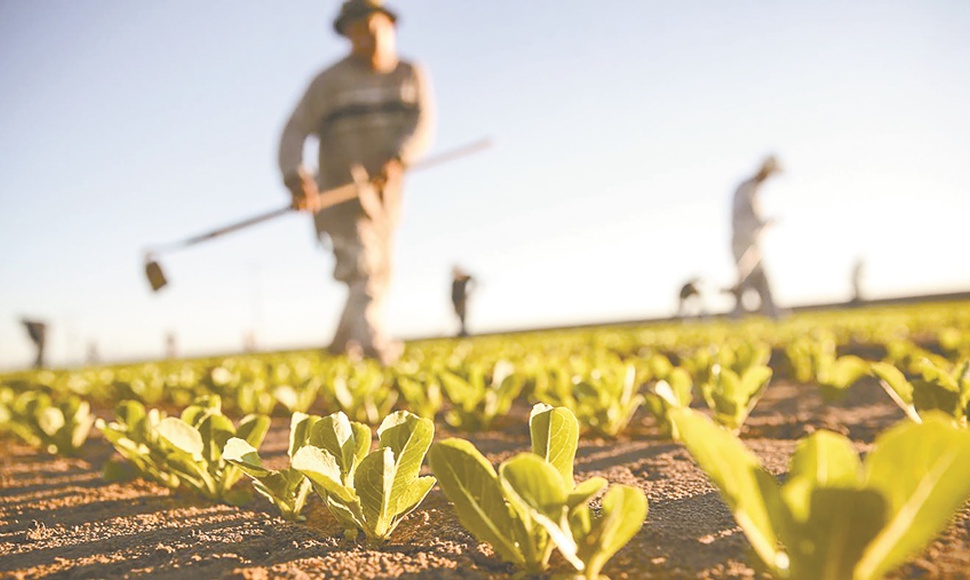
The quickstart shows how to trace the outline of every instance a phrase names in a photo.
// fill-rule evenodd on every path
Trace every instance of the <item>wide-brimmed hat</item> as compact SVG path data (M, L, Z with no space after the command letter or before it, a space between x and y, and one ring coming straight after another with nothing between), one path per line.
M783 172L782 166L778 158L773 154L767 156L763 161L759 171L766 175Z
M344 29L347 23L352 20L363 17L374 12L381 12L388 16L393 23L397 23L397 17L396 13L384 6L382 0L347 0L343 4L334 22L334 28L338 34L344 35Z

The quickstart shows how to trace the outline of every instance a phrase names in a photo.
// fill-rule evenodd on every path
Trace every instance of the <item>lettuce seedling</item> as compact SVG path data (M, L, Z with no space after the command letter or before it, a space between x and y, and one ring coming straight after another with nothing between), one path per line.
M308 442L294 453L291 463L292 467L306 476L338 521L345 525L345 535L354 537L362 530L369 541L378 542L386 540L405 517L421 503L436 481L434 477L419 477L420 468L434 435L434 423L405 411L399 411L385 417L378 429L379 449L368 454L371 443L370 429L365 425L350 421L343 412L334 413L312 425Z
M714 413L714 419L720 424L737 434L751 411L760 399L772 376L772 368L765 366L752 366L739 373L716 364L712 369L711 380L701 386L701 392L708 406Z
M846 390L864 376L869 375L869 363L854 355L838 356L835 337L830 333L820 332L813 335L801 336L793 340L786 346L785 351L794 373L795 380L804 384L815 381L819 386L822 396L827 401L833 401L844 395Z
M442 371L439 376L443 390L452 407L445 413L445 420L449 425L468 431L475 431L488 429L496 417L505 415L524 387L524 382L513 375L515 368L507 361L501 360L496 362L488 375L484 366L478 363L468 363L467 368L467 375L460 375L447 370Z
M173 489L178 487L179 483L178 477L165 468L165 459L167 454L157 432L158 425L165 416L164 412L155 409L147 410L141 402L133 400L124 400L117 405L115 410L116 420L109 423L100 418L97 419L95 425L116 450L140 476ZM126 473L123 465L111 461L105 466L104 475L110 481L123 479L131 475Z
M647 498L641 489L623 484L617 484L610 487L602 499L600 512L595 515L585 502L576 506L570 513L570 528L577 547L577 557L584 564L583 577L592 580L603 577L599 575L605 563L633 538L640 530L647 516L648 508ZM567 498L567 504L582 499L584 494L575 492Z
M237 504L245 499L245 495L232 492L231 488L243 476L240 468L226 461L221 455L229 438L240 437L255 448L261 443L269 428L270 419L263 415L248 415L240 421L238 428L221 411L221 398L215 394L199 398L182 412L181 417L165 417L158 413L145 413L144 407L133 401L122 402L118 422L107 424L103 421L97 422L100 428L122 456L132 461L136 468L153 479L170 487L187 487L210 499Z
M937 334L937 340L941 348L948 353L950 357L960 359L966 358L970 357L970 330L952 326L948 326L939 330Z
M552 552L557 549L570 564L586 578L597 578L605 562L633 537L642 525L647 513L647 502L642 490L618 485L607 491L600 514L594 514L587 504L608 485L603 478L595 477L576 485L573 478L573 467L578 440L579 424L572 412L565 408L537 404L530 415L531 453L522 453L501 464L497 472L483 455L469 441L453 438L434 443L429 454L429 462L445 494L455 507L462 525L481 541L491 545L499 557L518 566L531 575L547 570Z
M391 411L397 401L399 394L391 385L382 368L376 363L369 360L353 363L345 359L335 359L329 365L320 391L329 408L336 408L342 411L352 419L370 424L376 424Z
M227 395L227 400L233 404L236 412L247 414L260 414L271 415L280 401L277 397L277 391L270 391L265 380L261 378L241 381L231 395Z
M401 394L404 402L409 409L419 416L433 420L443 405L443 398L440 385L434 372L428 372L417 375L398 375L395 382L397 389Z
M280 405L292 414L301 413L306 413L317 399L322 382L319 377L314 377L296 384L281 384L272 389L272 395Z
M584 374L575 378L572 390L562 399L543 402L553 402L567 407L574 412L582 426L602 436L614 438L625 429L638 409L644 402L644 396L637 392L636 369L632 364L615 363L611 366L595 368Z
M315 373L310 361L304 358L298 358L293 360L277 359L267 365L266 380L271 397L291 415L298 412L306 414L316 401L324 379L320 373Z
M893 340L886 345L887 351L886 362L891 363L908 375L918 375L925 360L941 368L946 368L952 364L946 357L928 350L908 340Z
M223 459L239 467L252 481L257 492L265 497L280 509L283 518L292 521L305 521L301 513L311 489L310 481L300 472L291 466L280 470L272 470L265 468L256 448L243 439L235 437L228 440L223 452ZM288 453L291 463L296 452L309 441L312 427L323 418L296 411L291 418Z
M26 391L14 396L12 389L5 389L6 394L0 398L0 423L5 423L7 428L31 446L45 451L50 454L73 455L77 453L86 440L95 418L90 412L90 406L88 402L75 395L66 396L56 401L48 394L37 391Z
M821 390L821 394L826 401L836 400L844 394L847 389L869 374L869 363L858 356L852 355L835 356L834 354L826 354L816 359L816 380Z
M970 358L956 365L951 369L928 359L923 359L914 365L920 375L910 380L893 364L882 362L871 363L870 368L892 400L915 422L920 422L925 411L934 410L947 414L958 426L967 427L970 410Z
M666 378L657 382L645 398L645 406L654 417L660 430L667 435L676 440L677 436L676 430L667 415L671 408L680 407L689 407L693 399L693 387L690 373L683 368L675 367L667 373Z
M831 580L869 580L884 576L920 550L946 526L954 512L962 507L970 494L970 432L956 428L943 416L932 412L923 424L902 423L881 434L863 463L849 439L823 430L800 441L791 459L787 481L781 486L761 465L756 456L744 446L737 437L716 427L709 419L696 411L681 408L671 410L671 418L677 425L683 444L717 487L759 557L777 577Z

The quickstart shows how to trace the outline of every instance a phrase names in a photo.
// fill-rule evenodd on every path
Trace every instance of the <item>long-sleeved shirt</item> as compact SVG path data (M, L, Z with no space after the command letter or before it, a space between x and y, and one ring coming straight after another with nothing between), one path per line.
M732 214L732 228L733 232L732 245L737 253L739 249L742 253L748 248L756 244L760 233L767 222L762 216L758 191L760 183L755 177L743 182L736 191L734 196Z
M311 83L290 117L283 132L279 150L279 167L284 177L296 173L303 163L303 150L306 139L312 135L319 139L319 187L324 190L352 182L349 168L354 164L360 164L372 175L376 174L388 160L398 157L406 166L414 161L429 145L433 116L433 107L431 91L425 72L419 65L400 60L394 70L386 73L377 72L350 57L346 57L320 73Z

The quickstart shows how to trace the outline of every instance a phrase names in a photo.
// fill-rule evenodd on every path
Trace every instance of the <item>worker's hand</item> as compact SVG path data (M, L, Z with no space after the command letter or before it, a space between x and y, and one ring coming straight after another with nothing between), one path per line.
M292 205L293 209L314 213L320 209L320 193L314 177L304 169L300 168L297 174L291 174L285 178L285 184L292 196Z
M349 168L352 179L356 187L358 200L365 214L372 219L380 219L384 212L383 205L379 189L377 178L371 179L366 170L361 164L354 164Z
M375 220L380 219L385 215L385 210L381 195L375 183L369 181L362 184L358 185L358 199L363 210L368 217Z
M397 158L392 158L383 164L380 171L372 181L371 193L373 197L365 200L365 195L361 193L361 203L367 213L374 219L380 217L387 220L391 223L396 223L400 213L400 196L403 177L405 169L403 163Z
M392 189L399 189L404 173L404 166L401 160L397 158L392 158L384 163L378 176L376 176L375 182L379 190Z

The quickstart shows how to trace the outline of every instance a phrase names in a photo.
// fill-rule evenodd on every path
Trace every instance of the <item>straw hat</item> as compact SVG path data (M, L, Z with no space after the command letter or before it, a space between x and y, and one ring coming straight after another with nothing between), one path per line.
M393 23L397 23L397 17L396 13L385 7L381 0L347 0L343 4L334 22L334 28L338 34L344 35L344 28L349 21L362 17L374 12L381 12L388 16Z
M761 164L760 172L765 175L769 175L774 173L778 173L782 171L782 167L778 159L775 155L768 155Z

